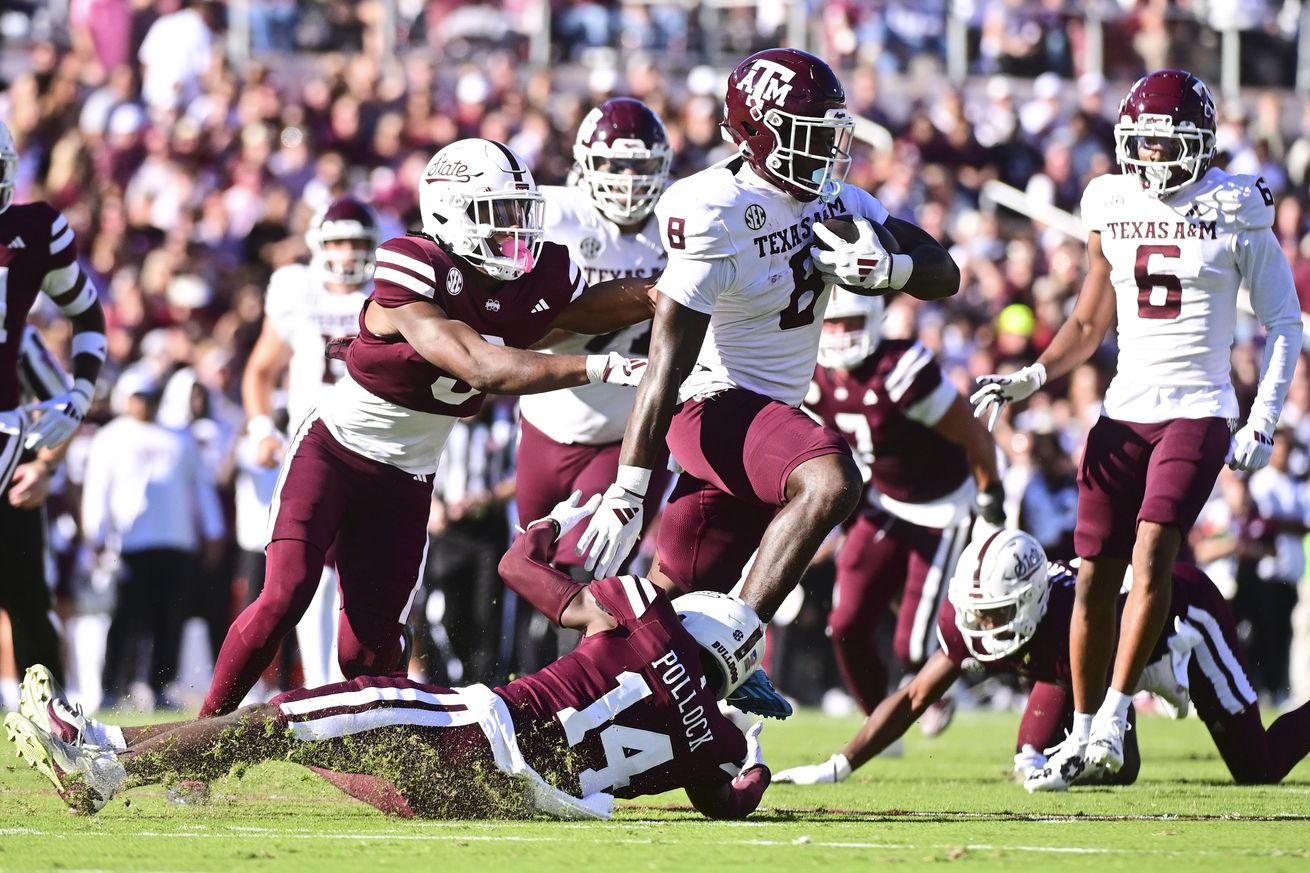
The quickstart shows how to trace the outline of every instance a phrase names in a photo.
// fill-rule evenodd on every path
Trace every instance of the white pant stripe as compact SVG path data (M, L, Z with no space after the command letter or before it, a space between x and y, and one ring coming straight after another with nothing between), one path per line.
M419 702L438 707L446 707L465 703L464 698L457 692L445 694L436 694L411 687L388 687L382 686L334 693L281 703L280 708L285 715L296 716L342 707L353 707L392 701Z
M316 408L311 408L292 439L284 455L277 482L270 503L265 540L271 542L275 523L280 507L281 493L292 462L297 451L313 422L318 419Z
M946 588L943 583L953 571L967 538L967 530L973 520L969 519L945 531L934 556L933 563L926 575L914 616L908 652L911 663L919 664L926 659L937 640L935 630L941 597Z
M1212 676L1205 663L1206 658L1222 679L1221 700L1230 713L1237 713L1257 700L1257 695L1240 663L1231 650L1217 621L1212 614L1195 606L1189 606L1187 618L1201 628L1207 639L1205 648L1194 650L1198 656L1203 651L1202 666L1208 677ZM1216 655L1232 678L1232 685L1228 682L1215 659ZM1216 682L1216 691L1220 690L1220 685ZM1228 699L1223 698L1226 692Z
M479 723L479 713L465 709L453 712L419 708L384 707L355 713L347 713L291 723L290 727L293 737L300 740L322 740L336 738L375 729L394 726L455 727Z

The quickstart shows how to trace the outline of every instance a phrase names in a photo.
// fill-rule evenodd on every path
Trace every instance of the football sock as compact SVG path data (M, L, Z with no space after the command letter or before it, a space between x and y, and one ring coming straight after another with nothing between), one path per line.
M1075 712L1073 718L1073 722L1071 734L1076 740L1085 744L1090 735L1093 714Z
M1274 721L1267 731L1268 762L1267 769L1267 778L1273 782L1281 781L1310 751L1310 703L1306 703L1295 710L1286 713Z
M1112 688L1107 691L1104 701L1097 714L1105 718L1115 718L1122 722L1127 720L1128 709L1131 703L1132 696Z

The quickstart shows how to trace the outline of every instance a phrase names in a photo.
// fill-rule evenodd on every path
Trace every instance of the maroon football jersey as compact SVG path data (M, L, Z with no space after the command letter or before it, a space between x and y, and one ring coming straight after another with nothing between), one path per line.
M1046 612L1031 640L1015 654L992 662L977 662L989 673L1016 673L1038 681L1048 682L1067 687L1071 685L1069 627L1075 596L1076 569L1064 562L1051 562L1048 572L1051 589ZM1175 616L1187 616L1189 606L1196 605L1213 613L1216 608L1215 599L1222 600L1222 596L1211 580L1192 564L1178 563L1174 566L1170 617L1148 660L1152 662L1165 655ZM955 623L955 612L949 601L944 601L938 619L939 640L943 651L958 667L973 659ZM1116 607L1116 618L1122 613L1127 595L1120 595Z
M48 273L71 264L77 259L73 233L61 212L43 202L12 205L0 215L0 411L18 407L22 394L19 370L20 347L27 318ZM76 291L81 292L84 279L79 281Z
M378 248L373 292L361 310L359 336L350 344L346 359L349 375L373 395L410 410L457 417L472 415L481 408L484 396L421 357L403 337L379 338L366 328L364 316L371 304L393 308L420 301L437 303L448 318L466 323L492 343L522 349L532 346L548 332L556 316L586 288L580 269L572 263L566 247L545 242L534 270L487 293L474 284L475 268L426 237L414 235L390 239Z
M602 790L627 798L696 785L715 785L730 782L740 770L746 751L744 735L722 715L702 669L699 646L684 629L668 597L646 579L624 575L596 581L589 587L597 602L618 621L615 629L585 637L576 650L541 670L496 689L510 707L525 757L561 789L583 796Z
M870 357L850 372L818 367L806 404L826 425L842 432L870 470L870 485L881 494L907 503L926 503L952 493L962 485L969 474L964 450L914 418L915 406L932 399L945 380L930 352L915 340L883 340Z

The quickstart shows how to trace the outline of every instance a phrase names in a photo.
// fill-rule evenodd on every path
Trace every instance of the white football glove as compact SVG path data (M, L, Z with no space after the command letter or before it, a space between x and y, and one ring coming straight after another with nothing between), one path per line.
M838 753L820 764L800 766L784 770L773 776L772 782L800 785L829 784L843 781L851 775L851 768L844 754Z
M1246 472L1253 472L1261 469L1269 463L1273 445L1272 434L1248 422L1231 439L1230 446L1225 462L1232 470Z
M991 374L978 377L977 382L981 387L971 395L970 402L973 406L975 417L980 418L984 417L990 408L991 414L987 429L993 430L1004 404L1027 399L1044 385L1047 379L1046 367L1042 364L1037 363L1007 375Z
M639 385L649 362L643 358L628 358L615 352L611 352L606 355L587 355L586 371L589 382L634 387Z
M26 447L30 452L59 445L71 438L81 424L90 405L94 386L87 379L78 379L70 391L28 408L40 414L27 436Z
M811 262L828 283L871 290L886 288L890 285L893 257L884 247L866 218L856 217L853 222L859 237L853 242L846 242L819 222L814 225L814 233L829 246L831 251L815 246L810 249Z
M757 721L745 732L746 748L746 755L740 772L744 772L755 766L761 766L765 764L759 740L764 725L764 721Z
M557 504L544 519L540 519L536 521L553 520L558 524L557 540L572 529L582 520L595 512L602 499L600 494L595 494L584 504L580 503L582 494L581 490L575 490L566 500ZM537 522L533 521L529 526Z
M643 520L643 503L650 480L651 470L620 464L615 482L604 492L599 506L578 543L577 554L585 557L584 566L598 579L613 576L634 548L640 536Z

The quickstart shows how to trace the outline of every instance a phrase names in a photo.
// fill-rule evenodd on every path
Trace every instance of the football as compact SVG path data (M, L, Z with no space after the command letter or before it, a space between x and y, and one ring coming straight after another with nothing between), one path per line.
M853 242L859 237L852 215L844 214L824 220L821 224L844 241ZM901 253L901 248L895 237L882 224L870 221L876 235L883 246L890 253ZM818 247L825 250L830 248L822 239L816 235L813 243Z

